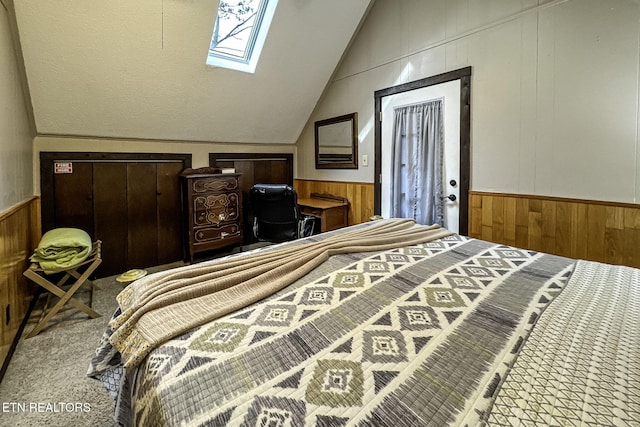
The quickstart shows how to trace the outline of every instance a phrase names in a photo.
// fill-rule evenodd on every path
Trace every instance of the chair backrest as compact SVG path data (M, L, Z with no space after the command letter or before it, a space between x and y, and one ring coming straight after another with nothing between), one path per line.
M299 226L300 214L297 202L297 193L291 186L284 184L255 184L250 191L250 201L254 217L254 234L258 239L276 242L282 242L297 239L299 236Z

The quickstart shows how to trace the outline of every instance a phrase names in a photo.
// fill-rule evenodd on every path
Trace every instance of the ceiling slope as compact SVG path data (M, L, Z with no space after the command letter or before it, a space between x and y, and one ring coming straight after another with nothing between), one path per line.
M205 66L218 0L66 0L14 0L20 37L38 134L199 141L294 144L342 55L373 0L280 0L256 72L252 74Z

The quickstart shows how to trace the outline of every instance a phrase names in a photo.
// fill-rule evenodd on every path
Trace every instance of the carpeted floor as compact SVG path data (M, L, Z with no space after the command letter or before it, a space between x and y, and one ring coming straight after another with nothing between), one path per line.
M28 339L24 338L37 323L42 312L46 296L42 296L32 314L10 362L6 373L0 385L0 426L58 426L62 427L75 426L108 427L116 425L112 418L114 405L107 393L97 381L86 377L87 368L104 330L117 305L115 297L125 286L121 283L117 283L115 276L94 280L95 287L92 293L90 284L86 283L76 295L100 314L100 318L90 319L84 314L72 308L66 309L58 314L40 334ZM182 264L176 264L151 268L149 272L157 271ZM58 301L54 296L52 302Z

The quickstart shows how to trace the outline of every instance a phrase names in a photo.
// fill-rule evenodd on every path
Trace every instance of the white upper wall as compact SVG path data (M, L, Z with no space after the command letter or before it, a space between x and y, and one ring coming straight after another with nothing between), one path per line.
M0 3L0 212L18 203L27 199L33 195L32 164L32 137L24 98L21 86L20 76L10 29L8 14L4 7Z
M298 140L298 178L374 182L373 161L357 170L316 170L314 160L313 121L353 112L359 115L359 154L373 159L374 149L373 119L374 91L468 66L472 66L471 190L568 197L636 203L640 202L640 146L638 141L639 99L639 71L640 7L635 0L557 0L550 1L514 0L377 0Z
M294 144L298 136L372 0L283 0L279 2L255 74L206 67L205 63L218 4L218 0L116 0L107 2L98 0L14 0L38 134L193 141Z

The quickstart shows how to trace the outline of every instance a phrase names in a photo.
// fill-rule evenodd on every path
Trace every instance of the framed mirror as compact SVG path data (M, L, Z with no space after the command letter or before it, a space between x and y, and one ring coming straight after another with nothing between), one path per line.
M315 122L315 142L316 164L316 169L357 169L358 165L357 160L358 156L357 145L357 112L345 115Z

